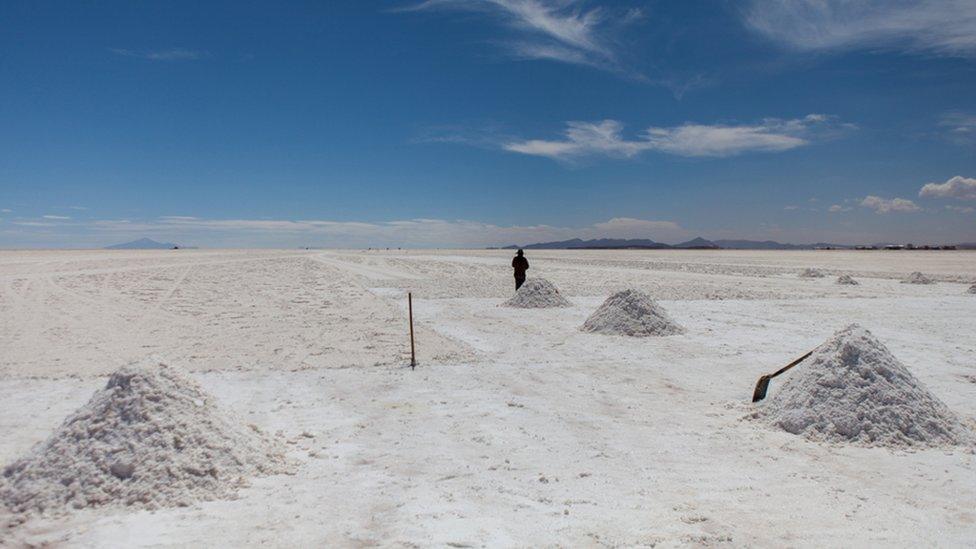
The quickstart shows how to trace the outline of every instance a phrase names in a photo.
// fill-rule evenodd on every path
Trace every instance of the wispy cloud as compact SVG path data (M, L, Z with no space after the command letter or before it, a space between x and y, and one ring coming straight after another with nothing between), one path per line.
M0 208L0 213L12 213L13 211L12 209L6 208L2 208L1 210Z
M895 212L902 212L907 213L920 211L922 209L912 201L907 199L899 198L887 199L872 195L868 195L860 201L860 205L873 210L879 214L885 214Z
M672 127L651 127L633 139L623 137L623 125L614 119L597 122L568 122L562 139L512 141L501 144L504 149L513 152L565 160L588 156L604 156L620 158L631 158L645 151L653 151L687 157L727 157L752 152L780 152L808 145L815 139L826 137L857 126L838 123L834 117L813 113L802 118L788 120L768 118L754 124L736 125L706 125L690 123Z
M976 58L976 3L971 0L752 0L745 10L745 20L748 27L771 39L798 50L835 50L863 48L900 50L937 55Z
M42 217L43 219L54 220L70 220L71 218L70 216L50 215L43 215Z
M154 61L176 61L197 60L207 56L205 52L181 48L174 48L161 50L141 51L128 49L112 48L109 50L118 55Z
M971 207L967 206L962 206L948 205L945 206L946 210L952 211L965 214L976 212L976 208Z
M832 213L846 212L851 210L852 208L838 204L834 204L829 207L828 211Z
M951 141L960 145L969 145L976 144L976 114L961 112L957 111L945 114L940 120L939 125L946 129L946 137Z
M584 65L639 77L623 66L619 58L616 37L618 30L642 18L642 12L636 9L614 10L603 7L584 8L584 2L577 0L427 0L397 11L463 10L486 14L505 26L510 34L499 42L508 54L519 59L537 59Z
M960 176L955 176L943 183L927 183L919 190L919 197L940 198L953 198L961 200L976 200L976 178L967 178Z
M11 221L12 224L21 226L30 227L54 227L58 226L58 223L40 221L22 220Z

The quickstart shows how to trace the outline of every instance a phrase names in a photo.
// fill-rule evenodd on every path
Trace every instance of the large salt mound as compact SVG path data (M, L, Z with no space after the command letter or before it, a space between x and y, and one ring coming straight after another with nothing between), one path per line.
M105 388L96 392L89 402L65 420L50 438L34 447L29 454L4 468L0 482L0 501L16 513L36 511L57 513L69 508L82 508L106 505L127 505L142 508L184 506L193 502L228 497L252 475L285 472L287 467L282 448L252 425L219 409L213 397L177 368L152 360L124 367L112 374Z
M858 285L859 283L852 277L848 274L843 274L838 277L835 284L844 285Z
M581 330L589 332L612 335L621 335L642 337L647 336L663 336L683 333L684 329L673 321L664 310L647 294L638 290L629 289L612 294L584 323Z
M814 268L807 268L800 272L798 276L802 278L822 278L826 276L824 272L818 269Z
M559 292L557 288L547 280L539 278L535 278L526 281L519 289L512 298L502 304L509 307L526 308L536 308L567 307L571 305Z
M902 283L917 284L931 284L934 282L921 272L912 272L907 278L902 281Z
M856 324L837 332L833 337L816 349L813 355L796 367L782 386L763 404L759 414L775 425L795 434L805 435L809 439L862 444L868 446L932 446L961 443L973 440L955 414L933 395L867 330Z

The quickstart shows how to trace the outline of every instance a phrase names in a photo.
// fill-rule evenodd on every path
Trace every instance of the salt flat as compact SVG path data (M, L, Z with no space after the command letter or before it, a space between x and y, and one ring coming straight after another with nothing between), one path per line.
M965 292L976 276L976 252L529 251L530 275L554 281L573 307L530 311L497 306L513 292L508 251L446 251L184 250L0 252L0 463L9 463L46 437L120 366L151 354L187 369L224 404L268 432L280 431L298 465L294 474L257 478L235 498L152 512L104 508L30 520L2 531L2 543L95 546L271 545L530 546L968 546L976 537L976 457L970 447L905 450L814 443L748 418L755 379L798 357L852 321L867 327L944 403L976 430L976 297ZM630 287L645 290L687 331L665 338L630 338L583 333L578 328L611 292ZM405 295L413 291L420 367L409 371ZM912 271L922 271L938 282L929 286L899 283ZM796 275L808 266L826 271L826 278L804 280ZM861 285L838 286L833 279L851 273Z

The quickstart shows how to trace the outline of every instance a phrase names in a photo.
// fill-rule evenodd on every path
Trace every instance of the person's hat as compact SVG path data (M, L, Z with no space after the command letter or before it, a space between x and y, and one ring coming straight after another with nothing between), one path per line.
M524 253L522 249L518 249L517 251L517 255L523 255Z

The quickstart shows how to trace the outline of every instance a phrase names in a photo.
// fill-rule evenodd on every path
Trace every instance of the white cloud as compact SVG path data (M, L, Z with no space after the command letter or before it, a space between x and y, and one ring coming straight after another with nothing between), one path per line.
M795 205L788 205L784 207L784 210L788 211L792 211L800 209L799 208L799 207Z
M513 34L502 42L508 54L520 59L541 59L591 66L616 72L626 72L621 66L616 52L614 35L622 27L643 17L640 10L613 11L600 7L586 9L581 0L427 0L419 4L405 8L399 11L414 11L448 9L480 12L498 18Z
M37 221L23 220L17 220L10 223L21 226L30 227L54 227L58 226L58 223Z
M976 57L976 3L972 0L752 0L745 12L745 21L749 28L774 40L799 50L833 50L867 48L889 49L968 58Z
M5 213L12 213L13 211L13 210L6 208L2 208L4 209L0 209L0 212Z
M850 211L852 208L845 206L840 205L838 204L834 204L829 207L828 211L832 213L845 212Z
M961 200L976 200L976 178L967 178L960 176L955 176L943 183L928 183L923 186L919 193L919 197L948 198L953 198Z
M861 206L872 209L879 214L884 214L892 212L915 212L921 209L911 200L901 198L885 199L877 196L869 195L860 201Z
M183 48L173 48L164 50L150 51L138 51L127 49L111 48L110 51L121 56L138 58L147 60L158 61L168 61L197 60L206 56L205 52L196 51Z
M42 216L44 219L53 220L69 220L72 218L68 216L50 215L44 215Z
M803 131L796 131L783 127L779 121L769 120L758 125L750 126L714 126L690 124L672 128L649 128L647 135L648 142L655 150L683 156L711 156L716 157L733 156L747 152L775 152L788 150L806 145L810 142L801 135Z
M503 143L502 148L512 152L561 159L598 155L622 158L631 158L647 150L688 157L726 157L752 152L778 152L808 145L812 139L823 138L843 130L856 128L851 124L838 124L833 117L819 114L812 114L802 118L786 120L769 118L752 125L706 125L689 123L669 128L651 127L635 139L628 139L622 136L623 125L614 119L597 122L568 122L563 139L514 141Z
M948 205L944 207L949 211L953 211L959 213L964 213L964 214L976 212L976 208L970 207L968 206L964 207L962 206Z
M943 115L938 125L947 129L946 137L951 141L960 145L969 145L976 144L976 114L960 112L951 112Z

